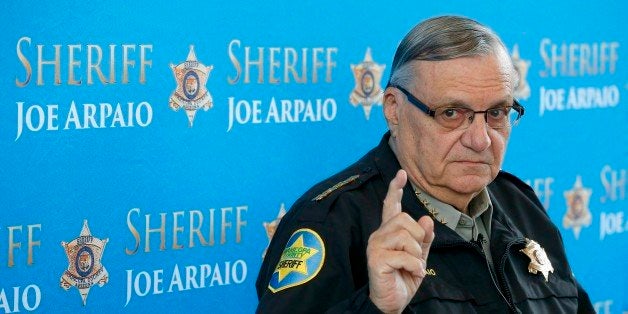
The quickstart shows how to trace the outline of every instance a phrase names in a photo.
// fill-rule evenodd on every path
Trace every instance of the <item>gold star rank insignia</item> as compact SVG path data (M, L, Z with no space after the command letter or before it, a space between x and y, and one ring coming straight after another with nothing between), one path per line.
M213 66L205 66L197 60L194 50L194 46L191 46L186 61L177 65L171 64L170 65L176 80L177 86L170 98L169 105L172 110L176 111L180 108L184 109L188 118L189 126L192 127L197 110L202 108L205 112L213 106L213 100L211 95L207 89L206 85L208 78Z
M351 64L351 68L354 76L355 86L350 95L349 98L350 103L354 106L361 104L363 107L366 118L368 120L370 116L371 109L373 105L381 105L383 97L383 91L381 87L381 80L383 72L386 66L382 64L378 64L373 61L370 48L367 48L365 56L363 61L357 65Z
M101 262L104 249L108 239L99 239L93 236L90 231L88 225L87 220L84 220L82 229L79 236L70 242L61 242L68 259L68 268L63 274L60 280L60 286L68 291L73 285L78 289L82 299L83 305L86 305L86 301L90 288L94 285L102 286L108 282L108 273Z
M549 273L554 271L550 261L544 249L536 242L527 238L526 239L526 244L525 248L520 250L530 258L530 263L528 267L528 271L533 274L542 273L547 283L548 279Z
M269 283L269 289L274 293L285 289L303 284L314 278L322 268L325 256L325 249L324 244L320 236L315 231L305 228L294 232L288 241Z

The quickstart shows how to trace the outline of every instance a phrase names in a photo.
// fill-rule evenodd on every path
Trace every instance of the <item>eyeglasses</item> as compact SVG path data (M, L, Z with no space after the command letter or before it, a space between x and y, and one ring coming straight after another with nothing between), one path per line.
M437 123L444 127L452 130L457 129L465 129L469 127L473 121L476 114L483 114L486 122L488 126L494 129L498 129L510 127L516 125L520 119L524 114L524 107L514 100L512 106L501 106L492 108L482 111L476 111L463 107L444 107L431 109L405 89L397 85L388 85L391 87L397 88L405 94L409 102L415 106L420 110L435 119Z

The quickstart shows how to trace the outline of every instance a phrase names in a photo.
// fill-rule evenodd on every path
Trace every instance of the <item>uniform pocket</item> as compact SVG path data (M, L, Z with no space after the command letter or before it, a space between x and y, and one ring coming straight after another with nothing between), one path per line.
M484 305L496 301L496 296L493 294L494 290L491 286L481 287L481 284L473 284L478 289L470 289L469 286L463 287L456 282L435 276L426 276L419 289L410 304L417 304L427 302L435 302L444 304L449 302L458 304L467 303L470 305Z
M525 313L531 312L538 313L575 313L577 309L578 297L577 287L575 280L572 276L568 267L555 263L554 271L547 273L547 281L544 274L540 271L535 274L528 271L528 265L531 261L524 257L519 256L513 258L510 270L507 266L506 272L512 298L515 305Z

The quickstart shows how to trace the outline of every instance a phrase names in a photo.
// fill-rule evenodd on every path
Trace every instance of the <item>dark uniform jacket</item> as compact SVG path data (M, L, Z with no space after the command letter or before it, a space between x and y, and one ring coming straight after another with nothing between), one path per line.
M269 247L258 276L256 285L259 302L257 312L270 313L379 312L368 296L368 279L366 249L369 236L381 225L382 205L390 182L401 167L388 144L389 134L386 134L379 145L350 167L315 186L297 201L281 221ZM530 187L512 175L502 171L487 188L494 208L490 236L490 245L495 272L491 271L481 247L478 243L466 241L444 224L435 221L435 236L427 262L427 275L404 313L594 313L588 296L574 278L566 257L561 237ZM546 280L541 272L534 274L527 270L532 258L520 251L525 248L526 238L536 241L545 251L553 269ZM410 183L405 186L402 201L402 209L416 219L429 213L416 198Z

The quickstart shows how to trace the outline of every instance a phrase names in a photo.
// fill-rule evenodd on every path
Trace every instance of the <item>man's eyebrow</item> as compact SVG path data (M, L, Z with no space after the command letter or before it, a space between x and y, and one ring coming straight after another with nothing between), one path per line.
M432 109L444 108L448 107L463 108L473 110L472 106L465 102L461 100L457 99L445 99L435 104L434 104ZM501 107L511 106L514 100L510 102L506 99L502 99L494 102L485 109L489 109Z
M433 105L433 109L446 108L450 107L455 108L459 108L472 109L470 105L469 106L466 102L456 99L445 99L443 100L438 102Z

